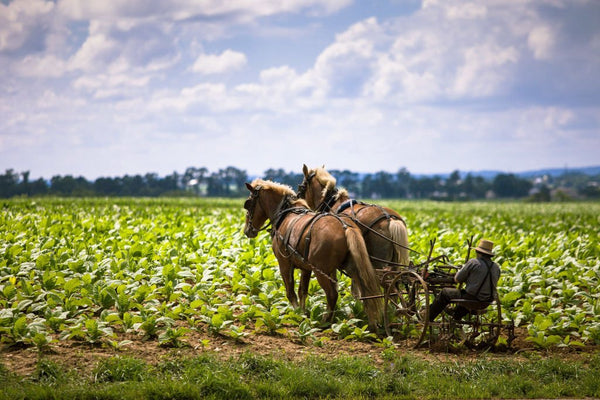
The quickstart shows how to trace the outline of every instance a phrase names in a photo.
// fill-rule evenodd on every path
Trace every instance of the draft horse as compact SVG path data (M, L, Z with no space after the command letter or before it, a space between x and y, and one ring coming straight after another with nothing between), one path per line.
M353 218L362 231L369 254L374 268L379 269L387 267L408 266L410 262L407 227L403 218L395 211L389 208L357 201L350 198L347 191L336 187L336 180L323 166L312 169L303 164L303 171L304 177L298 191L299 197L304 198L311 209L320 212L330 212L340 215L347 215Z
M363 297L371 297L364 300L364 308L368 318L370 329L375 330L381 318L383 306L381 296L381 287L372 265L360 230L350 218L329 213L315 213L310 210L305 200L298 199L295 192L287 186L257 178L251 183L245 183L250 194L243 207L247 210L244 231L245 235L250 238L256 237L260 231L271 226L272 249L278 261L280 272L285 286L287 298L295 308L299 305L304 311L311 274L314 272L318 282L325 292L327 301L327 312L323 319L331 323L338 296L336 273L338 269L349 276L360 291ZM294 268L301 270L298 293L299 301L294 291Z

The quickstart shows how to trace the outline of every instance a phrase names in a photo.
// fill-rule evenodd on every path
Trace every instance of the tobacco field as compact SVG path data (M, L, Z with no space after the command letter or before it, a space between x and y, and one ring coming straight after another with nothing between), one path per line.
M351 296L348 279L339 273L340 295L334 324L325 327L320 323L326 299L314 278L311 283L307 316L289 306L266 230L253 240L243 235L244 214L243 199L73 199L40 198L3 200L0 216L0 340L4 346L23 346L45 350L58 341L74 341L117 348L125 347L133 340L155 341L157 346L211 346L207 343L190 343L194 330L240 342L250 335L279 335L315 347L323 338L386 342L368 331L361 305ZM454 265L464 263L468 238L493 240L502 270L499 289L505 319L513 320L525 344L541 349L600 345L600 245L600 203L560 203L486 202L452 203L397 201L379 201L406 216L413 259L417 262L427 257L430 241L437 239L433 254L447 254Z

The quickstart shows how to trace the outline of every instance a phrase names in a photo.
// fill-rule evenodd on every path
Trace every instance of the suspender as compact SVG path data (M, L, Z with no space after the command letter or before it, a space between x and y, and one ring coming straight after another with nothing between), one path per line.
M478 262L480 260L484 262L484 264L487 268L487 272L485 277L484 278L481 282L475 294L473 295L477 298L479 298L479 294L484 284L489 277L489 279L491 292L490 295L490 299L486 301L493 301L494 294L495 288L491 274L491 270L493 265L493 261L491 265L484 259L478 258Z

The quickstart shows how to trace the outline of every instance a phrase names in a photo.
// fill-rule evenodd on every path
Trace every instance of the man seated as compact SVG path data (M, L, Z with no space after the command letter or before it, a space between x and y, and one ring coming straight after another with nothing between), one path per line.
M475 249L477 257L469 260L454 276L455 283L465 283L464 289L452 288L445 288L441 290L430 307L429 312L429 320L433 321L446 307L453 299L463 299L480 302L493 302L493 298L500 275L500 268L497 263L492 261L494 243L488 240L482 239ZM461 319L471 311L458 303L452 315L456 321Z

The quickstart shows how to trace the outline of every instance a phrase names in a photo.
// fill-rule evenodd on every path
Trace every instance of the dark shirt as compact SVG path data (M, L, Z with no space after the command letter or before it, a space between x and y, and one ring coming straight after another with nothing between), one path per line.
M470 260L455 274L455 280L460 283L465 283L466 285L465 289L467 293L477 297L481 301L488 301L492 299L493 290L497 285L500 275L500 266L489 259L485 260L482 258L475 258ZM487 277L489 268L490 270L491 280L493 284L493 289L490 284L490 278Z

